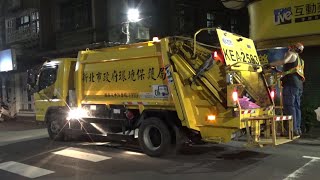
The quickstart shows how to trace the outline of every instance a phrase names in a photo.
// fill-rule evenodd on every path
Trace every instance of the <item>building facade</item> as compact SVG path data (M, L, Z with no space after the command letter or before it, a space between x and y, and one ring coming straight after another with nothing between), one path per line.
M318 78L319 74L320 62L318 59L320 58L320 54L318 50L320 47L320 5L318 0L285 0L274 2L267 0L261 0L251 3L248 7L250 18L250 37L256 42L258 49L265 49L277 47L287 47L297 42L303 43L305 47L304 52L300 55L305 62L305 74L306 80L304 84L303 104L303 108L308 109L315 109L320 106L320 79Z
M131 43L149 40L154 36L162 38L162 37L180 35L192 37L198 29L206 27L217 27L246 36L250 33L248 28L249 18L246 7L239 10L232 10L225 8L220 1L208 0L125 0L118 1L109 0L2 0L0 4L0 50L9 49L14 49L16 58L17 67L14 71L6 72L0 72L2 88L0 97L12 105L15 112L28 111L33 111L33 105L32 96L26 89L27 69L39 65L47 59L51 59L59 57L76 57L79 50L96 48L116 45L120 44ZM131 8L137 8L140 12L140 18L138 22L128 22L127 11ZM212 32L208 31L209 32L199 35L199 40L206 43L212 43L214 40ZM129 31L130 37L126 36Z

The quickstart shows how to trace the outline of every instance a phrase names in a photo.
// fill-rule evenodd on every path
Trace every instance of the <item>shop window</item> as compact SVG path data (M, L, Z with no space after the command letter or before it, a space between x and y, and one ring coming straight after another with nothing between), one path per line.
M12 33L15 29L13 28L15 28L14 23L15 19L11 19L7 21L7 25L6 29L8 34Z
M33 33L39 33L40 29L39 18L39 12L33 12L31 15L32 29Z
M207 28L211 28L215 26L215 14L213 13L207 13ZM207 32L210 34L214 33L214 31L210 30Z
M39 18L39 12L32 12L31 14L20 17L16 19L16 24L17 30L21 30L31 27L33 33L39 33L40 29ZM10 32L14 31L12 29L12 25L10 21L8 21L8 31ZM10 26L11 28L11 29L9 28Z
M176 29L176 34L181 35L187 36L193 34L195 27L195 20L193 16L195 14L195 10L192 8L183 6L179 6L176 12L175 16L175 20L177 24Z
M238 22L236 18L231 18L230 23L230 31L234 33L237 33L238 31Z
M70 31L87 27L91 26L91 1L87 0L78 0L74 1L70 1L66 3L61 4L60 7L60 30L63 31Z
M178 14L178 21L179 27L179 31L182 32L185 30L185 11L184 10L180 10Z
M39 12L33 12L31 15L31 21L34 21L39 20Z
M19 30L27 28L30 26L30 17L27 15L17 18L17 29Z

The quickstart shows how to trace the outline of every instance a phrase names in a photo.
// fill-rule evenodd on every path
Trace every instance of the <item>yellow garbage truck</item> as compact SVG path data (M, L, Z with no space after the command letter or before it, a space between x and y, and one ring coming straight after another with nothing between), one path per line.
M170 37L146 42L92 50L79 51L77 58L67 58L53 59L44 63L36 78L29 76L29 84L34 93L36 113L36 120L46 122L50 137L55 140L60 140L76 134L97 135L120 140L137 139L143 152L151 156L160 156L166 154L186 141L197 143L202 142L227 142L245 134L250 144L278 144L287 142L292 140L292 116L275 116L274 111L274 104L253 41L247 38L219 29L210 29L206 28L198 31L193 38L181 37ZM211 46L197 41L197 35L202 31L216 32L220 46ZM276 124L287 119L289 123L289 135L280 139L277 135Z

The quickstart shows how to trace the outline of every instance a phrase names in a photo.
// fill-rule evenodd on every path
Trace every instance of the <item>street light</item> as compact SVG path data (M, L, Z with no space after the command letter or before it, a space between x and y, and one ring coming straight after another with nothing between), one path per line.
M140 18L140 13L138 9L129 9L127 13L127 18L129 22L136 22L140 21L139 16Z
M138 19L140 18L140 13L138 9L128 9L127 14L126 30L127 40L126 44L129 44L130 42L130 23L135 23L140 21L142 19Z

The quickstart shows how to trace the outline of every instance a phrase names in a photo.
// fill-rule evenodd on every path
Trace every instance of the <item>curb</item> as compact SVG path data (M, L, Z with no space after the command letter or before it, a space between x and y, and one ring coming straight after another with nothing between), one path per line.
M318 139L298 139L294 141L291 142L291 144L303 145L307 145L320 146L320 138L316 138Z

